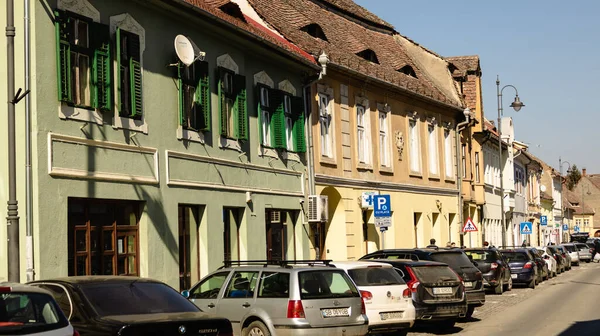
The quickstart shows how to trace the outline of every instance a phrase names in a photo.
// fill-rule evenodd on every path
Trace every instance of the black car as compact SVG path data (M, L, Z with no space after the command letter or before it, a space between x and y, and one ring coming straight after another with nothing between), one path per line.
M465 283L468 307L466 317L471 317L476 307L482 306L485 302L485 296L482 273L469 259L463 250L455 248L418 248L414 249L390 249L382 250L368 254L359 259L361 260L380 259L405 259L417 261L435 261L445 263L455 271Z
M30 282L29 285L38 286L50 292L75 329L83 336L134 335L201 335L205 336L220 335L233 335L231 322L223 318L209 317L193 304L168 285L158 281L143 278L124 276L82 276Z
M466 298L464 283L456 273L447 264L429 261L394 260L388 259L374 259L371 261L380 262L384 262L392 265L404 280L412 293L413 304L415 308L416 314L415 319L421 321L436 321L439 325L440 321L445 327L453 326L457 319L465 317L468 308Z
M526 284L528 287L533 289L538 283L539 278L538 274L539 270L532 252L526 248L519 248L515 249L510 249L500 250L510 266L512 280L514 284Z
M501 294L505 291L510 291L512 288L512 281L510 267L498 249L492 247L490 248L469 248L464 250L467 255L472 260L474 264L483 274L484 282L484 286L493 290L495 294Z
M547 254L551 255L556 260L557 264L557 273L560 274L566 271L568 266L567 261L563 255L562 251L558 250L555 245L550 245L546 247L546 250Z
M548 268L547 264L543 258L543 252L539 251L537 248L531 247L526 248L531 252L538 267L538 283L549 279L550 275L550 272Z

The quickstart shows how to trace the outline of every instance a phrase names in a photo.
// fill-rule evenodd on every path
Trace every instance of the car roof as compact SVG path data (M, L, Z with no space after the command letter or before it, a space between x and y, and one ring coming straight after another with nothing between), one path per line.
M422 266L448 266L448 264L434 261L430 261L426 260L416 261L408 259L369 259L374 262L388 263L392 265L396 264L400 264L404 265L417 267Z
M405 252L427 253L437 253L454 252L458 252L456 251L462 252L462 250L458 248L450 248L442 247L434 248L430 248L424 247L426 248L417 248L395 249L386 249L377 251L370 254L381 253L392 253L396 252L400 253L402 252L407 253Z
M465 252L470 251L497 251L498 249L494 247L482 247L478 248L468 248L464 249Z
M146 278L130 276L73 276L67 277L54 278L42 280L37 280L29 283L32 284L47 282L52 282L67 283L76 285L79 284L102 283L131 283L135 282L154 283L163 283L161 282L150 278Z
M48 291L42 288L25 284L10 282L0 282L0 287L10 287L10 291L13 292L18 292L37 293L41 293L50 295L52 294Z
M388 264L378 262L368 261L364 261L360 260L362 261L335 261L330 264L338 268L347 269L345 270L350 269L365 268L374 266L381 267L392 268L392 266Z
M529 250L526 248L510 248L506 249L502 249L499 251L503 253L506 252L526 252Z

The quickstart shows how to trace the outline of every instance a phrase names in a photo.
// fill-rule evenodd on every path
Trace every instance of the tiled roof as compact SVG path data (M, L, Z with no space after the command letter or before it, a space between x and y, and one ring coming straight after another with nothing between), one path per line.
M407 90L414 94L423 96L458 109L462 108L462 102L454 97L447 95L434 84L427 75L411 58L401 44L396 41L393 33L367 27L338 14L337 11L326 8L323 4L353 4L352 0L247 0L262 18L286 38L306 51L316 57L324 50L328 55L331 67L351 70L365 76L372 77L395 86L402 90ZM318 24L326 35L327 41L316 38L300 29L309 24ZM367 49L373 50L377 56L380 64L372 63L355 54ZM416 78L397 71L407 65L411 66L416 74ZM354 4L348 8L353 8L360 7Z
M588 179L596 188L600 189L600 174L589 174L584 177L581 177Z
M244 15L245 22L222 11L218 8L231 1L227 0L167 0L173 3L181 4L185 4L202 13L218 20L221 20L238 28L247 33L258 41L263 42L272 47L278 49L299 60L307 64L311 64L316 68L317 64L315 58L310 55L300 48L292 43L278 36L253 20L249 17Z
M480 70L480 60L478 55L473 55L469 56L462 56L446 57L446 60L454 65L462 72L475 72Z
M387 28L393 31L394 27L393 26L367 10L361 6L356 4L351 0L316 0L321 2L337 8L337 9L347 13L367 23L371 22L376 24Z
M590 203L584 205L582 201L580 196L576 193L565 188L563 190L563 200L567 200L570 206L574 210L574 214L580 215L587 214L595 214L595 210L588 204ZM584 206L584 209L581 207Z

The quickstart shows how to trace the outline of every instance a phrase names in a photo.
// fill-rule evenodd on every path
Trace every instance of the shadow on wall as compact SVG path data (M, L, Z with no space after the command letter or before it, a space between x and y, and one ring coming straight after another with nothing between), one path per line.
M580 321L576 322L557 335L560 336L575 336L598 335L598 330L600 330L600 320L593 320L589 321Z

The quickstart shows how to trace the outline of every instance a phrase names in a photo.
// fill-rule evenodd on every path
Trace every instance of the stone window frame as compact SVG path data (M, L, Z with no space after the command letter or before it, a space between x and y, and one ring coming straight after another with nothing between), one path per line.
M373 170L373 154L369 155L373 148L373 144L371 130L371 126L370 103L368 98L359 94L358 96L355 96L354 112L355 119L356 133L355 150L357 166L358 169L369 170ZM358 145L358 132L359 128L358 121L358 113L359 107L363 107L364 119L364 124L362 125L364 133L364 139L365 143L363 145L364 157L364 161L360 161L360 149Z
M409 167L409 175L411 176L422 177L422 173L423 167L422 163L420 131L420 117L418 111L408 111L407 114L407 133L409 149L408 153ZM414 136L412 133L411 123L415 123L416 134ZM417 167L413 167L413 162L416 162ZM415 148L412 147L414 143ZM414 149L417 152L413 152ZM413 168L417 168L416 170Z
M391 115L392 117L391 108L388 104L383 103L377 103L377 110L378 114L377 118L378 134L378 143L380 147L378 152L379 162L379 170L382 172L393 173L393 152L391 148L392 146ZM382 145L380 136L381 134L381 113L386 115L385 125L386 143ZM385 146L387 162L383 162L381 158L381 147Z
M322 120L320 113L320 103L322 95L328 97L328 103L327 110L330 117L331 118L328 126L330 131L329 136L331 137L329 141L330 149L330 155L325 155L322 150L323 145L321 142L320 151L320 162L323 163L335 165L336 163L336 135L335 133L336 127L334 91L332 87L324 84L317 84L318 102L318 107L317 111L319 119L319 124L321 124ZM319 138L322 143L322 136L321 131L319 131L320 136Z
M225 54L218 56L216 61L217 67L221 67L227 69L231 71L235 74L239 74L239 67L238 65L229 54L225 53ZM240 141L237 139L228 138L221 135L219 135L219 147L222 149L227 149L236 151L240 153L243 153L242 147Z
M455 137L455 132L453 132L453 126L452 122L443 122L442 124L444 145L444 177L446 181L455 181L455 177L456 173L454 165L454 160L456 156L454 147ZM445 136L447 131L448 137Z
M426 124L427 124L427 139L428 177L431 179L440 179L441 175L440 168L439 139L439 124L436 116L428 116ZM432 140L434 145L432 149L432 147ZM435 160L435 164L431 164L434 162ZM435 171L432 169L435 168Z

